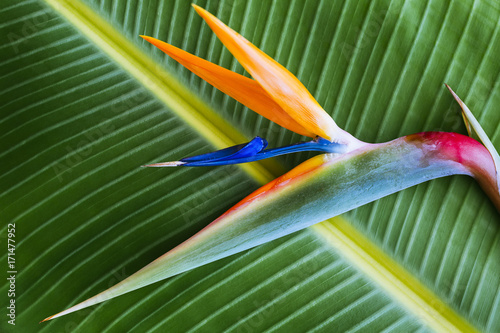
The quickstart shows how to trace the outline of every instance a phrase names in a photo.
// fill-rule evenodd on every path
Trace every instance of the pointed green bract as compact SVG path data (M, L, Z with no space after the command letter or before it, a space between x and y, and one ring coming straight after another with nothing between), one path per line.
M398 191L431 179L452 175L462 174L474 176L480 167L494 173L495 168L487 149L476 141L460 134L431 132L412 135L382 144L372 144L341 156L330 154L318 155L254 192L193 237L113 287L67 310L48 318L52 319L93 305L181 273L282 237Z

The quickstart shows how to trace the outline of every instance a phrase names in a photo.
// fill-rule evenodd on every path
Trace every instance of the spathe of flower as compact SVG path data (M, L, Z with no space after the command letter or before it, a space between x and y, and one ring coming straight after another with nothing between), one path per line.
M466 175L474 177L500 212L500 197L498 173L500 160L497 152L475 118L466 106L450 88L452 94L461 106L467 126L478 135L484 145L472 138L457 133L431 132L413 134L384 143L373 144L363 143L341 130L331 121L321 122L326 119L314 104L314 99L303 91L304 87L286 70L201 8L194 6L258 83L226 70L156 40L146 38L204 79L237 99L254 105L260 113L283 126L309 136L321 136L312 141L275 149L266 149L267 142L258 137L247 143L211 153L185 158L180 161L154 164L149 166L167 166L188 165L197 166L226 164L244 162L282 153L306 150L316 150L325 152L308 160L249 195L198 233L126 279L95 296L44 320L52 319L85 308L186 271L284 236L390 194L431 179L452 175ZM243 97L245 87L249 88L250 96L267 102L276 113L266 114L265 105ZM296 94L305 100L294 110L294 103L287 103L287 96ZM303 117L303 113L315 115Z

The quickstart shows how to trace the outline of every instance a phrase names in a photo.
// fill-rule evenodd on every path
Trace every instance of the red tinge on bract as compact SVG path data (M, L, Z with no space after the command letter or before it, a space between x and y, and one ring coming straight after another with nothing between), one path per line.
M495 172L494 176L495 180L494 185L496 192L500 192L500 179L499 175L500 167L500 157L497 151L489 138L477 120L469 109L465 104L451 88L449 85L445 84L446 86L460 106L462 110L462 115L470 137L480 140L488 151L494 164L495 168ZM500 211L500 205L496 206L498 207Z

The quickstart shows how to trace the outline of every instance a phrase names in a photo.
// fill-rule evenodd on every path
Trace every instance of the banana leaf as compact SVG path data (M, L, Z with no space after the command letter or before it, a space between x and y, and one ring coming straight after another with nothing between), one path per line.
M39 1L6 1L2 3L1 101L0 199L2 244L7 244L9 224L15 224L15 297L6 296L12 284L3 282L1 303L7 314L10 299L15 299L15 327L4 314L1 332L235 331L376 331L481 330L494 332L499 330L500 281L498 213L473 179L457 176L424 183L352 211L320 225L199 268L94 307L40 325L38 321L117 283L197 232L255 188L313 155L303 152L270 162L238 167L150 170L138 168L143 164L206 152L260 135L273 146L284 146L303 138L260 117L207 84L138 38L138 34L155 36L203 58L243 74L243 70L184 1ZM294 73L340 126L365 141L381 142L420 131L440 130L467 133L460 117L460 108L442 85L447 81L472 109L495 146L499 148L498 77L500 66L496 59L500 45L498 26L500 8L493 2L444 2L216 1L200 1L196 4L206 8ZM0 254L6 267L9 258L7 250Z

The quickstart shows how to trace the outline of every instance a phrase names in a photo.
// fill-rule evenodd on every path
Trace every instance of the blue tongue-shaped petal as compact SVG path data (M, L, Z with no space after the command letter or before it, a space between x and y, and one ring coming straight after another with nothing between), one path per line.
M303 151L320 151L326 153L345 153L345 145L334 143L322 138L317 138L313 141L299 143L283 147L271 149L265 149L267 146L267 140L257 137L248 143L234 146L210 153L184 158L174 164L176 165L191 166L210 166L236 164L256 161L285 154ZM164 166L162 164L150 166ZM171 164L167 166L175 166Z
M228 164L223 162L234 160L239 160L254 156L267 147L267 142L264 138L256 137L246 144L241 144L237 145L213 152L195 156L184 158L179 161L183 162L187 166L202 166Z
M213 152L195 156L184 158L178 161L158 163L146 165L143 167L155 167L196 166L213 166L235 164L251 162L291 153L307 151L317 151L325 153L334 153L341 154L346 152L346 145L333 142L318 137L312 141L298 143L282 147L270 149L265 149L268 143L264 138L256 137L249 142L233 146Z

